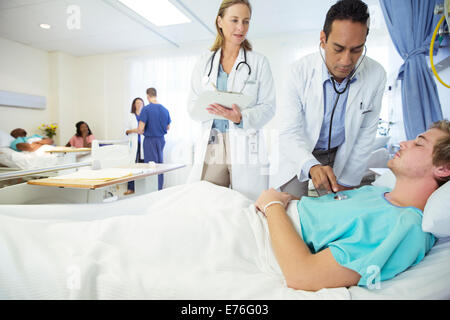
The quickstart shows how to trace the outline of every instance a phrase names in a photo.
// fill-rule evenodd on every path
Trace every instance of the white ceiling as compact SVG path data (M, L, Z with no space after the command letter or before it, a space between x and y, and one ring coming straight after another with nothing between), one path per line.
M212 40L215 36L214 20L221 0L169 0L185 13L192 21L191 23L164 27L157 27L146 21L123 6L115 0L0 0L0 37L8 39L48 51L59 51L80 56L135 50L154 46L167 45L175 47L188 43ZM252 0L253 14L248 38L258 38L288 34L308 30L321 30L326 12L336 0ZM66 26L71 14L66 12L70 5L76 5L80 10L81 28L71 30ZM379 7L378 0L365 0L370 7ZM49 31L39 27L43 22L53 26Z

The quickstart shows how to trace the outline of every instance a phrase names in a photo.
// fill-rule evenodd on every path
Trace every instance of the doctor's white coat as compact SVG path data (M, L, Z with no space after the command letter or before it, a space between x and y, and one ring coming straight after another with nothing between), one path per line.
M138 134L136 133L132 133L128 135L124 134L131 140L131 143L132 153L136 159L137 149L140 148L140 153L141 159L143 162L144 158L143 145L144 136L142 134L141 136L141 142L139 146L138 143ZM129 113L126 120L125 127L125 131L134 129L138 128L138 122L134 113Z
M324 94L322 74L323 61L319 53L314 53L302 58L293 64L288 82L286 91L279 109L281 119L280 124L279 148L272 146L272 152L278 152L277 163L271 163L271 172L275 172L270 177L270 187L278 188L291 180L295 175L301 181L308 181L308 175L300 172L306 162L314 158L312 152L318 140L324 116ZM366 170L367 162L371 152L377 129L382 100L386 82L386 73L381 65L367 56L356 72L356 81L350 85L346 107L345 122L345 142L338 148L333 169L339 183L354 186L359 185Z
M244 52L241 48L232 70L228 77L227 90L234 92L241 92L252 97L251 107L241 110L243 128L239 128L230 120L228 133L230 142L232 174L232 188L242 193L252 199L256 199L262 191L268 188L268 175L269 167L267 153L262 129L273 117L275 113L275 88L269 63L265 57L252 51L247 51L247 61L251 69L250 77L248 73L249 69L242 63L236 72L236 67L244 58ZM209 51L202 55L194 68L191 81L191 90L188 105L188 112L192 118L192 111L199 94L206 90L215 90L211 83L217 86L217 78L221 54L220 48L214 58L211 76L206 80L210 67L213 52ZM202 131L201 136L196 141L194 163L187 182L192 182L201 180L208 141L213 120L202 121Z

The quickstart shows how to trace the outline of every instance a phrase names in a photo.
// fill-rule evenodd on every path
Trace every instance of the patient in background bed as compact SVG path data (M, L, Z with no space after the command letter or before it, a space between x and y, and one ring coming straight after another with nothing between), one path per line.
M342 192L348 198L338 201L335 194L330 194L317 198L304 197L297 205L301 228L301 236L295 229L286 212L287 204L294 199L292 195L278 192L272 189L263 192L254 205L266 215L273 252L290 288L315 291L324 288L340 287L357 285L370 286L374 280L387 280L421 261L436 241L433 235L422 230L422 215L427 200L434 191L450 179L450 121L444 120L432 125L431 129L420 135L414 140L402 142L396 155L388 162L388 166L396 176L396 183L394 189L370 186Z
M16 139L10 143L10 147L14 150L19 152L24 151L33 152L37 150L44 145L53 145L53 140L49 138L45 138L42 136L36 134L27 138L27 133L23 128L18 128L11 131L11 136Z

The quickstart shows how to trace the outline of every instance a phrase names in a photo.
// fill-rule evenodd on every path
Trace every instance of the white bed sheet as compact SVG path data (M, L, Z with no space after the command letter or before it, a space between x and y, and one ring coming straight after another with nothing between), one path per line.
M0 299L350 299L347 288L325 289L315 293L287 288L270 247L266 221L255 209L251 201L235 191L213 185L207 182L199 182L194 184L179 186L153 193L108 204L66 205L0 206Z
M19 168L25 170L35 169L57 165L58 161L56 155L45 152L54 148L54 146L49 145L45 145L34 152L18 152L8 147L0 147L0 164L8 167L15 168Z

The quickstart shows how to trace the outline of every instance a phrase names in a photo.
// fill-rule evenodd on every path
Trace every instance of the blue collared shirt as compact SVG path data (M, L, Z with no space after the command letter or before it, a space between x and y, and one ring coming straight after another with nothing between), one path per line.
M319 139L315 147L315 150L327 150L328 148L329 129L333 107L336 102L338 95L334 89L330 75L324 63L322 69L322 71L324 98L324 118L321 129ZM339 146L345 142L345 113L349 90L349 87L344 93L339 96L339 100L337 104L333 119L332 130L331 149ZM343 91L347 84L348 80L347 78L341 83L335 82L336 88L339 92ZM356 76L349 82L351 84L356 81Z
M316 144L314 150L328 150L328 145L329 129L332 111L338 95L334 90L330 74L325 64L323 62L322 67L323 90L324 94L324 118L322 124L318 142ZM345 113L349 90L348 88L344 93L340 95L333 118L332 135L330 149L338 147L345 142ZM321 163L314 159L306 162L303 166L299 177L309 177L309 172L312 166L318 165ZM347 77L342 83L335 82L337 91L343 91L348 81ZM356 76L350 81L350 85L357 80Z

